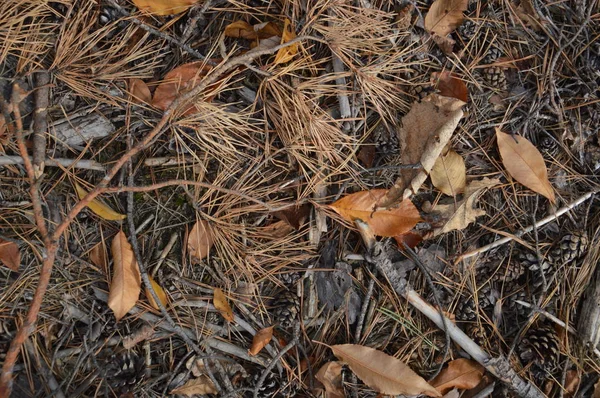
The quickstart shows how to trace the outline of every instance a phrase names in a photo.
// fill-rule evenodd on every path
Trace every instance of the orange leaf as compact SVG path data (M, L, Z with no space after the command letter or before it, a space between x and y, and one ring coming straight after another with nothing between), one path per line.
M474 361L462 358L460 358L449 362L447 367L443 369L441 373L431 381L431 384L439 391L443 394L454 388L463 389L472 389L480 383L485 372L485 369L481 365Z
M394 238L398 244L399 248L404 249L404 244L411 248L415 248L423 239L423 238L420 234L412 232L408 232L401 235L394 236Z
M0 239L0 261L7 267L13 271L19 271L20 261L21 257L18 245L16 243Z
M214 293L213 302L215 307L228 322L233 322L234 318L232 309L229 304L227 298L224 294L222 290L218 288L214 288Z
M163 307L166 307L168 303L168 298L163 288L150 276L148 276L149 280ZM160 310L160 308L154 299L149 289L146 286L145 290L146 296L151 306L157 310Z
M191 256L199 260L203 259L208 256L210 250L214 244L214 236L211 225L205 220L199 220L193 227L189 234L187 245L190 252Z
M248 351L249 355L254 356L258 354L266 345L268 345L272 338L273 334L273 326L272 326L259 330L254 336L251 347Z
M133 102L137 104L150 104L152 100L152 96L150 90L148 86L144 81L140 79L134 78L135 79L130 79L129 84L129 92L132 96L134 101Z
M464 102L468 102L468 90L466 84L454 74L446 71L438 73L436 72L431 75L434 80L438 80L437 84L437 88L440 94L444 96L458 99Z
M436 0L431 6L424 20L425 29L430 32L435 33L443 37L453 32L457 27L461 25L464 19L463 11L467 10L468 0Z
M178 14L185 11L199 0L133 0L133 2L140 10L156 15L161 15L161 16Z
M549 182L545 163L541 154L535 146L529 141L523 137L519 136L514 136L505 133L496 128L496 132L499 151L504 165L509 174L517 181L534 191L546 197L553 203L555 202L555 196L553 188Z
M123 231L119 231L113 240L111 247L113 258L113 277L110 286L108 305L113 311L118 322L130 309L134 307L139 297L141 290L141 277L133 251Z
M199 84L212 68L201 61L195 62L184 64L172 70L166 74L162 83L157 87L152 100L152 106L165 111L179 95L192 89ZM195 108L192 104L185 113L193 113ZM207 92L211 89L207 87Z
M297 54L299 47L298 43L297 43L281 49L277 52L274 63L277 64L285 63L289 61ZM286 43L296 38L295 32L290 20L286 18L280 44Z
M375 235L387 237L391 237L405 233L412 229L421 219L419 212L412 202L407 199L402 201L397 207L379 210L374 211L378 203L386 194L388 190L382 189L373 189L375 190L357 192L344 197L329 206L341 216L348 221L352 222L357 219L359 219L368 224Z
M318 372L315 377L318 380L324 385L326 393L326 398L344 398L345 396L344 391L342 385L342 379L341 374L342 366L339 362L334 361L326 363L322 366Z

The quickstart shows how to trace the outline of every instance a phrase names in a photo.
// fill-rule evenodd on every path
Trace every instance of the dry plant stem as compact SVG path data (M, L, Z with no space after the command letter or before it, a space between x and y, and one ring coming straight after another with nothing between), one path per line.
M340 115L341 119L346 119L351 117L352 113L349 100L347 93L346 86L346 79L344 76L345 72L344 68L344 64L340 58L337 55L333 49L331 50L332 56L332 64L334 73L339 76L335 80L337 86L338 92L337 96L340 110ZM334 11L330 8L328 11L329 16L332 18L335 16ZM334 24L330 21L330 25Z
M563 328L567 330L570 334L578 335L577 330L567 324L553 315L549 313L541 308L535 305L519 300L515 300L514 302L527 308L531 308L533 312L538 313L542 315Z
M82 160L59 158L52 159L46 158L43 163L47 166L84 169L98 171L106 171L105 167L93 160L82 159ZM0 166L9 165L23 165L25 161L21 156L14 156L4 155L0 157Z
M354 338L356 343L359 344L360 342L363 325L368 308L370 303L374 288L375 280L373 275L369 282L365 296L359 316L356 327L355 334Z
M50 75L48 71L39 71L34 75L37 87L34 93L36 107L34 112L33 141L33 164L34 172L36 176L36 180L40 178L44 172L46 152L48 128L47 111L49 104L49 96L50 92L49 87L50 79Z
M564 214L583 203L594 195L600 192L600 189L596 189L583 195L567 205L561 208L555 213L540 220L536 223L536 227L539 228L552 221L555 220ZM507 236L492 243L481 247L475 250L466 253L458 257L455 261L457 263L463 260L486 252L513 240L513 237ZM514 236L520 237L525 234L533 231L534 227L532 225L514 234Z

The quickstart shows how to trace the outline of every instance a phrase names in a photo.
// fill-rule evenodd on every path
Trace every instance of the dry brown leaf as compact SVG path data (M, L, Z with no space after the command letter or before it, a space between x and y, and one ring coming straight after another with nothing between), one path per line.
M292 227L297 230L303 225L308 218L310 214L311 207L308 203L300 206L294 206L284 210L278 211L272 214L281 220L285 221Z
M166 307L168 303L168 298L163 288L150 276L148 276L149 280L163 307ZM150 290L146 286L145 290L146 296L151 306L157 310L160 310L160 308L156 302L151 294Z
M349 222L359 219L368 224L375 235L389 237L400 235L412 229L421 219L419 212L412 202L408 199L404 200L395 208L376 210L375 209L381 199L386 195L388 191L384 189L376 189L368 191L363 191L345 196L329 206L332 209Z
M0 260L4 265L10 269L15 272L19 270L21 257L19 248L16 243L0 239Z
M299 48L299 44L297 43L281 49L277 52L274 63L277 64L285 63L291 60L297 53ZM296 34L290 20L286 18L284 25L283 31L280 44L286 43L296 38Z
M461 230L465 228L471 223L475 221L477 217L482 216L486 214L484 210L475 207L475 202L484 190L500 184L500 179L495 179L483 178L483 179L470 182L467 186L462 200L457 203L440 203L435 206L434 211L440 213L441 218L448 221L442 227L434 229L426 238L430 238L455 230Z
M90 250L89 255L89 259L92 263L98 267L106 274L108 274L108 258L106 245L104 241L101 241Z
M188 236L187 246L191 256L199 260L206 258L214 244L214 234L211 226L207 220L199 220L193 227Z
M594 390L593 397L591 398L600 398L600 379L594 386Z
M139 329L135 332L123 338L123 348L127 350L132 349L136 345L141 342L149 339L153 336L154 332L154 328L150 325L146 324Z
M233 322L234 318L232 309L228 302L227 298L223 292L220 288L215 288L214 291L213 303L215 307L228 322Z
M459 398L461 394L460 393L457 389L453 389L451 390L442 397L444 398Z
M453 49L456 42L451 37L447 36L441 36L435 33L431 35L432 39L442 51L443 53L447 55L451 55L453 53Z
M223 34L228 37L248 39L246 40L264 39L275 36L280 37L282 36L282 30L274 22L268 22L255 25L251 25L247 22L243 21L236 21L226 27Z
M187 397L192 397L198 395L217 394L218 392L213 383L208 376L203 375L198 378L188 380L183 386L173 389L169 394L176 395L183 395Z
M201 61L187 63L175 68L166 74L161 84L156 88L152 102L152 106L162 110L166 110L176 98L185 92L189 91L199 84L212 68L212 67ZM195 112L195 107L191 104L184 114L190 114ZM206 91L210 91L210 86Z
M345 395L342 384L342 378L341 374L342 366L338 361L332 361L323 365L315 376L315 378L323 384L325 388L325 398L343 398Z
M449 362L447 367L442 370L439 375L432 380L430 384L443 394L454 388L461 389L472 389L480 383L485 372L485 368L476 362L468 359L461 358Z
M463 158L457 153L450 149L447 153L440 156L434 165L430 172L431 181L435 187L445 194L453 197L464 191L466 184L466 167Z
M140 10L156 15L161 15L161 16L178 14L185 11L199 0L133 0L133 2Z
M100 217L106 220L122 220L126 218L126 215L118 213L111 208L107 205L103 203L97 198L90 202L87 206L90 210ZM75 182L75 188L78 196L80 200L84 198L88 193L85 189L82 188L79 184Z
M431 33L435 33L441 36L445 36L453 32L457 27L461 25L464 19L463 11L467 10L468 0L436 0L431 6L424 20L425 29Z
M433 397L442 397L440 393L399 359L395 358L375 349L359 345L349 344L331 346L332 351L339 359L348 364L350 368L364 383L378 392L389 395L414 395L423 394Z
M567 371L565 381L565 387L564 385L565 392L564 396L567 398L573 398L578 391L581 380L578 370L571 369Z
M455 98L460 100L464 102L468 102L468 89L465 83L454 74L446 71L441 72L434 72L432 75L432 79L437 82L437 89L440 95Z
M287 222L283 220L279 220L275 222L264 227L260 227L257 232L257 235L262 238L273 239L280 239L285 237L289 235L294 232L294 228Z
M404 234L395 236L393 236L401 250L405 245L411 248L415 248L423 239L423 236L417 233L411 231Z
M248 351L250 356L254 356L258 354L265 346L269 344L272 338L273 334L273 325L260 330L254 335L251 347Z
M539 32L543 32L543 24L542 20L539 16L533 5L531 0L521 0L519 6L514 9L517 15L523 22L527 26L531 27L535 31Z
M113 311L118 322L130 309L134 307L139 297L141 290L141 277L135 257L131 246L128 241L126 236L123 231L119 231L112 241L111 247L113 258L113 277L110 286L109 292L108 305Z
M149 88L147 84L143 80L136 78L129 80L129 92L133 98L133 102L137 104L150 104L152 100L152 96Z
M542 155L534 145L524 137L520 136L507 134L496 128L496 133L498 146L502 161L507 171L515 180L534 191L546 197L554 204L555 198L554 190L548 179L547 169Z

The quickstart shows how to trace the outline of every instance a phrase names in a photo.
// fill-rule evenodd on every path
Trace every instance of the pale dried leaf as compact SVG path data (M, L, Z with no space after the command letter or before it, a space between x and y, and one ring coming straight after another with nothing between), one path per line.
M187 397L193 397L194 395L198 395L217 394L218 392L213 383L208 376L203 375L195 379L191 379L182 386L172 390L169 394L174 394L183 395Z
M564 396L567 398L571 398L575 396L580 386L581 378L578 370L571 369L567 371L565 381L565 387L564 385L565 392Z
M435 33L441 36L445 36L453 32L457 27L461 25L464 19L463 11L467 10L468 0L436 0L431 6L424 20L425 29L431 33Z
M277 52L274 63L277 64L285 63L291 60L297 53L299 48L299 44L297 43L281 49ZM293 26L290 20L286 18L280 44L286 43L296 38L296 34Z
M100 217L106 220L122 220L126 218L126 215L118 213L111 208L107 205L102 202L97 198L94 198L87 206L90 210ZM78 196L81 201L84 197L89 193L84 189L77 183L75 183L75 188Z
M486 178L470 182L465 189L464 197L460 202L447 204L441 203L435 206L434 211L440 213L441 218L447 220L443 227L437 228L425 238L430 238L455 230L461 230L465 228L471 223L475 221L477 217L482 216L486 214L484 210L475 207L475 203L481 194L486 189L493 187L501 183L499 179L493 179Z
M21 257L19 248L16 243L0 239L0 259L1 263L13 271L19 271Z
M334 353L339 359L348 364L350 368L364 383L378 392L389 395L414 395L423 394L433 397L441 397L441 394L421 377L400 360L375 349L359 345L349 344L335 345L330 347Z
M168 298L163 288L150 276L148 276L151 284L163 307L166 307L168 303ZM146 286L145 290L146 296L151 306L157 310L160 310L160 308L154 299L149 289Z
M133 3L142 11L156 15L164 16L177 14L185 11L199 0L133 0Z
M534 30L538 32L542 32L544 31L543 27L544 23L538 14L533 5L531 0L521 0L519 6L515 8L515 12L517 15L523 22L526 26L530 27Z
M258 354L266 345L268 345L272 338L273 334L273 325L260 330L254 335L251 347L248 351L250 356L254 356Z
M129 92L133 98L133 102L137 104L150 104L152 100L152 96L149 88L147 84L143 80L136 78L130 79L129 84Z
M89 259L92 263L98 267L106 274L108 273L108 258L106 245L104 241L101 241L90 250L89 255Z
M322 366L316 375L315 378L323 384L325 388L325 398L343 398L345 396L342 384L342 378L341 374L342 366L338 361L333 361L327 363Z
M131 349L141 342L150 339L154 333L154 329L151 325L147 324L141 328L134 333L123 338L123 348L127 350Z
M211 226L207 220L199 220L193 227L189 234L188 239L187 246L191 256L199 260L206 258L214 244L214 234Z
M354 222L357 218L368 224L375 235L389 237L400 235L412 229L421 219L418 211L412 202L407 199L402 201L398 206L388 209L376 209L379 202L386 195L388 191L384 189L376 189L368 191L363 191L345 196L329 206L332 209L349 222Z
M517 181L534 191L546 197L554 204L555 198L554 190L548 179L548 175L545 163L543 157L537 148L529 141L525 138L521 136L506 134L496 127L496 133L499 151L504 165L509 174Z
M464 160L459 154L452 150L450 150L445 154L441 155L436 162L431 170L430 175L433 185L443 193L450 196L455 196L464 191L466 184L466 168Z
M214 291L213 303L215 307L228 322L233 322L234 318L232 309L228 302L227 298L223 292L220 288L215 288Z
M113 277L110 286L108 305L113 311L118 322L130 309L134 307L139 297L141 290L141 277L133 251L123 231L119 231L112 241L111 247L113 258Z
M475 361L463 358L461 358L449 362L447 367L442 370L439 375L432 380L430 384L443 394L454 388L461 389L471 389L477 386L481 381L485 372L485 368Z

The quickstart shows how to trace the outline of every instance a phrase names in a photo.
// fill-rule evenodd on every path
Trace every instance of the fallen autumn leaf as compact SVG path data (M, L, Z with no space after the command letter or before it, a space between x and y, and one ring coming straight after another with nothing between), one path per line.
M141 10L152 14L161 16L172 15L177 14L183 12L197 2L199 0L133 0L133 3Z
M118 213L111 208L107 205L103 203L97 198L90 202L87 206L90 210L103 219L113 221L126 219L126 215ZM79 184L75 182L75 188L78 196L81 201L88 193L85 189L82 188Z
M433 185L443 193L449 196L455 196L464 191L466 184L466 167L463 158L457 153L450 149L447 153L439 156L430 172L430 175Z
M215 288L214 291L213 303L215 307L228 322L233 322L234 318L232 309L228 302L227 298L223 292L220 288Z
M447 367L442 370L439 375L432 380L430 384L443 394L454 388L461 389L471 389L477 386L482 379L486 369L478 363L472 360L461 358L449 362Z
M163 307L166 307L168 303L168 298L163 288L150 276L148 276L151 284ZM154 299L149 289L145 287L146 296L151 306L157 310L160 310L160 308Z
M18 271L20 266L20 261L21 257L18 245L16 243L0 239L0 261L7 267L13 271Z
M342 365L336 361L332 361L325 364L320 368L315 377L316 379L322 383L325 388L325 398L343 398L345 396L342 384L342 377L341 373L342 369Z
M113 276L110 284L108 305L113 311L118 322L130 309L134 307L139 297L141 290L141 277L133 251L123 231L119 231L112 241L111 247L113 258Z
M273 334L273 326L272 326L261 329L253 336L253 339L251 347L248 351L249 355L254 356L258 354L266 345L268 345L272 338Z
M453 32L457 27L461 25L464 19L463 11L467 10L468 0L436 0L431 6L424 20L425 29L429 31L437 34L443 37Z
M188 380L184 385L174 389L170 391L170 394L175 395L183 395L187 397L192 397L198 395L217 394L218 392L209 377L205 375L201 375L199 378L193 379Z
M198 220L188 235L187 245L190 255L196 259L201 260L207 257L214 243L214 235L211 226L207 220Z

